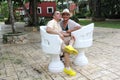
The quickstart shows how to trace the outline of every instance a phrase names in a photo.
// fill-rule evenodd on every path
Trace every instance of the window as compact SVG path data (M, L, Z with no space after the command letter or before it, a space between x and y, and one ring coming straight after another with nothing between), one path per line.
M47 13L49 14L54 12L54 8L52 7L47 7Z
M37 13L39 14L43 13L41 11L41 7L37 7Z

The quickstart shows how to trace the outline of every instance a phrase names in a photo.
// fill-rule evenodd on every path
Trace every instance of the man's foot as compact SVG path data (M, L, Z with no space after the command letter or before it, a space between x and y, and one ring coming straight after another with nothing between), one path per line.
M69 45L67 46L65 46L64 51L71 54L78 54L78 51L71 46Z
M64 68L64 72L68 75L72 76L76 76L76 72L70 68L71 69L68 69Z

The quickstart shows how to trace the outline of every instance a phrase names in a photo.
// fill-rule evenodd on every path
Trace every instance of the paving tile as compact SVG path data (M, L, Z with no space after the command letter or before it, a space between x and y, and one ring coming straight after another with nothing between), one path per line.
M13 67L6 67L6 74L7 76L11 76L16 75L16 73Z
M19 79L15 76L8 76L10 77L0 78L0 80L17 80Z
M5 67L4 69L0 70L0 78L3 78L7 76L5 71Z
M74 80L91 80L85 77L79 77Z
M112 74L109 74L102 76L94 80L115 80L119 78L118 76L114 75L112 77Z

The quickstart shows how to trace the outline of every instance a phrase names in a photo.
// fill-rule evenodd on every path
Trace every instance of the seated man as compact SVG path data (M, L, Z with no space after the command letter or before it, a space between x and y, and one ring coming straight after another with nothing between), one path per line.
M78 54L78 51L72 47L73 41L74 43L73 38L70 38L70 42L72 42L66 46L65 41L64 43L65 39L65 36L71 35L68 33L64 33L64 30L63 32L61 26L60 28L60 23L59 22L61 18L61 15L59 11L55 11L53 15L53 19L47 23L47 26L46 31L51 34L56 34L60 36L60 37L63 41L62 47L61 48L63 52L63 53L72 54ZM70 69L71 70L66 71L68 72L64 71L66 74L71 73L69 75L73 76L76 75L76 72L75 72ZM66 55L63 55L67 57L63 57L68 59L65 59L65 65L65 67L69 66L67 65L69 64L66 64L67 63L69 63L69 59L68 58ZM66 70L67 68L65 68Z

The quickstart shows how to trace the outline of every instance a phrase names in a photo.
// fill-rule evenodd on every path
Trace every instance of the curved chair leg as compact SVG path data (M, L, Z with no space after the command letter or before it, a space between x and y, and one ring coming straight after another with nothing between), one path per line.
M86 56L85 55L85 49L83 48L81 49L79 49L79 53L75 59L74 63L75 65L84 66L88 64L88 60Z
M62 72L64 68L64 64L63 63L60 59L60 58L59 54L51 54L51 62L49 63L48 70L53 73L57 73Z

